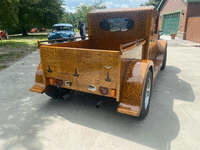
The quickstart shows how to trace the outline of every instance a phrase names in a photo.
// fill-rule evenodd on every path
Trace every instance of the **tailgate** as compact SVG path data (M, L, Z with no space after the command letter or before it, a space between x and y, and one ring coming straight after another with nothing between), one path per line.
M68 85L63 84L62 88L63 87L75 90L101 95L99 91L100 86L109 88L109 92L112 89L116 89L116 94L115 98L119 101L120 81L120 51L100 50L88 49L84 49L65 47L66 48L56 47L43 46L40 48L40 52L42 67L45 77L51 77L55 79L61 79L65 82L67 81L71 81L71 87L66 86ZM96 91L91 92L87 88L92 85L96 87ZM109 94L105 95L110 97Z

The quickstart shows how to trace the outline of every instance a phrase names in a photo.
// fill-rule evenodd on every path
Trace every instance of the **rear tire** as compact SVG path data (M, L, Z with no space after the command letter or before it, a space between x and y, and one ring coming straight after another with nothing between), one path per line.
M161 68L161 70L164 70L166 66L167 54L167 46L166 46L163 60Z
M138 118L139 120L144 119L147 115L149 111L150 101L151 97L152 85L152 72L149 70L147 74L147 75L144 88L142 102L142 106L140 114Z
M72 94L72 90L63 88L58 88L60 87L50 85L49 88L49 89L46 93L45 91L46 95L47 95L53 98L60 99L64 99L64 97L63 96L67 94Z

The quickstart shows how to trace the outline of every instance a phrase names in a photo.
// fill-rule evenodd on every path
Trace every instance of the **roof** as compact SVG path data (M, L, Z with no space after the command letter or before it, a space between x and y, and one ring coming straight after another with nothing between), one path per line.
M133 8L135 7L127 8L123 8L109 9L99 9L90 11L89 14L98 13L109 13L116 12L120 12L129 11L127 12L132 11L139 11L152 10L156 8L153 6L141 6L143 7L139 7Z
M162 0L159 5L157 9L159 12L161 8L165 1L166 0ZM200 0L184 0L184 2L200 2Z
M185 0L188 2L200 2L200 0Z
M73 27L73 25L72 24L64 23L58 23L60 24L55 24L52 26L69 26Z
M158 6L157 11L159 12L165 0L162 0Z

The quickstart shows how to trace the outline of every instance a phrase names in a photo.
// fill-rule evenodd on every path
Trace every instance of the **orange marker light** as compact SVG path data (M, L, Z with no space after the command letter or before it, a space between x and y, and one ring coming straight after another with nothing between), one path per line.
M56 84L56 80L53 78L49 78L49 81L51 85L52 85Z
M111 97L115 97L116 95L116 89L111 89L110 94Z

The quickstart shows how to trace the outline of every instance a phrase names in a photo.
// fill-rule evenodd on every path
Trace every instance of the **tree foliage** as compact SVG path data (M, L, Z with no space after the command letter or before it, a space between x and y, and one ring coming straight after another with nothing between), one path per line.
M70 23L74 25L76 27L78 27L78 23L80 19L81 20L86 24L86 28L88 26L87 15L91 10L100 9L105 9L107 8L103 3L102 1L98 2L94 2L96 3L94 5L90 5L86 3L84 3L80 5L76 6L75 11L75 13L70 13L72 12L68 13L67 12L63 15L62 22L63 23Z
M157 9L159 5L162 0L149 0L149 1L143 4L140 5L143 6L151 6L149 5L156 7Z
M62 7L63 0L1 0L0 3L1 8L5 8L4 9L0 9L0 26L5 29L8 30L14 29L16 27L20 28L23 32L23 36L24 35L28 34L26 32L30 30L31 28L35 26L39 28L43 27L47 28L60 21L63 13L64 11Z
M19 22L17 15L18 11L18 6L17 8L18 1L14 0L0 0L0 7L1 5L0 10L0 29L6 29L7 26L7 30L9 28L16 27Z

